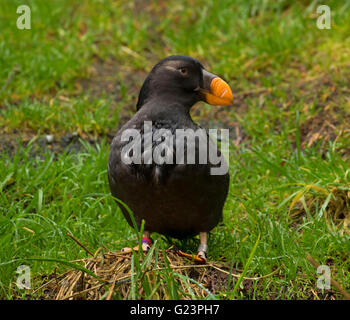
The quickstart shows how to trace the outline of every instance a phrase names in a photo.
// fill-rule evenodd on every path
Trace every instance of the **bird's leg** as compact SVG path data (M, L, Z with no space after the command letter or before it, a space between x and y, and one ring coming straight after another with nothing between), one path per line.
M208 249L207 240L208 242L208 233L206 232L201 232L199 233L200 243L198 249L198 257L206 261Z
M151 247L150 233L149 231L145 231L143 232L142 243L142 247L143 251L149 252L147 251L149 251Z
M146 252L148 252L151 246L150 233L149 231L144 231L143 234L141 246L143 251ZM132 252L132 249L127 247L121 250L122 252L127 253ZM138 251L139 249L139 245L138 245L133 248L134 251Z

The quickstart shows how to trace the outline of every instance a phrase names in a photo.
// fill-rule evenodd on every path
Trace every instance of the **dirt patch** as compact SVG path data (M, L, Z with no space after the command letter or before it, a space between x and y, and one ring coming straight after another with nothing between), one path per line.
M43 157L47 153L55 155L55 156L63 152L72 153L77 153L85 150L84 143L87 143L94 147L107 137L100 137L94 138L86 136L83 137L74 132L72 133L67 133L60 136L46 135L42 135L38 136L32 133L22 133L0 134L0 153L7 155L11 158L19 151L19 148L24 148L31 144L30 153L31 157L33 158L37 156ZM108 135L107 141L111 141L113 137Z
M299 96L302 97L305 103L302 112L307 115L309 115L303 123L301 123L300 130L301 147L306 148L311 146L317 144L323 149L329 141L334 141L340 138L350 139L350 114L344 106L348 103L347 98L348 89L343 86L342 81L349 77L343 73L340 79L334 80L328 73L313 79L300 81L297 87L297 95L292 99L296 100ZM346 150L343 151L350 153L350 146L344 146ZM334 70L334 74L338 73ZM315 110L309 110L313 108Z
M301 143L303 148L307 147L311 147L315 143L320 141L322 147L328 141L334 141L337 136L336 131L337 133L337 127L338 121L334 117L330 117L323 109L320 113L313 117L309 118L306 122L302 124L300 129L301 139Z
M314 116L307 119L305 123L302 124L300 129L301 145L303 148L310 147L313 145L318 143L321 148L324 148L327 143L331 141L334 141L340 137L345 138L350 138L350 115L343 114L343 115L339 112L341 114L336 115L337 110L321 107L319 113ZM350 152L350 146L344 148L344 152Z
M97 57L95 57L94 62L89 68L89 78L78 78L76 81L76 87L79 93L80 91L89 92L90 95L99 97L104 94L115 95L117 96L119 93L117 80L116 76L119 68L119 64L114 60L110 60L105 62Z
M91 65L88 70L88 77L84 78L78 78L76 81L76 85L78 92L82 91L87 92L92 96L99 97L105 94L114 96L116 101L122 99L122 94L127 95L132 97L129 99L135 101L135 107L138 92L143 82L147 75L146 71L139 69L132 68L111 57L105 60L103 60L97 56L95 56Z
M321 76L309 83L305 83L300 86L301 93L305 92L304 96L305 102L303 113L311 115L307 117L305 122L301 124L300 133L301 143L303 148L310 147L315 144L319 144L322 149L329 141L334 141L341 137L342 138L350 138L350 114L344 106L348 103L347 98L347 89L341 86L328 75ZM315 102L316 100L315 110L313 111L309 110ZM350 146L348 150L350 152Z

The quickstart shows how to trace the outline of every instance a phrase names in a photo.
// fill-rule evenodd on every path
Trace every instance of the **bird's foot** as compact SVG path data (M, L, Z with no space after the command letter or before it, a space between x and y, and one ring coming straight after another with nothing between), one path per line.
M206 263L207 261L207 254L208 250L207 239L207 233L205 232L201 232L200 235L201 242L199 246L198 247L197 255L188 254L183 252L179 250L177 252L178 255L185 257L189 259L193 260L198 263Z
M204 244L200 244L198 248L198 251L197 256L205 263L207 260L208 245Z
M197 255L195 255L183 252L179 250L177 250L176 253L177 254L180 256L184 257L195 262L200 263L206 263L206 258L203 259L203 258Z
M148 252L150 250L151 246L151 240L149 238L143 237L142 240L141 246L143 251L146 252ZM139 245L138 245L133 248L134 249L127 247L120 250L124 253L129 253L133 251L138 251L139 249Z
M206 257L206 253L203 251L199 251L197 254L198 258L199 258L205 263L207 259Z

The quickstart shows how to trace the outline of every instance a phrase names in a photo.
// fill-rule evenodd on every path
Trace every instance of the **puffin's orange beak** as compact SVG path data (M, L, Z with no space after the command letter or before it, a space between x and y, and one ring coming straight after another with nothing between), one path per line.
M211 105L216 105L227 106L233 104L233 95L231 90L228 84L223 80L219 77L204 70L203 71L203 85L205 87L201 90L204 95L206 102Z

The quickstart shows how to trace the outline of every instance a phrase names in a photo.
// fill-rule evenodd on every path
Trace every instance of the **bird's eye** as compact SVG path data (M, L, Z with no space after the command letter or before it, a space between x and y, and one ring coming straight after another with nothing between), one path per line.
M187 70L186 68L181 68L179 69L181 73L181 74L186 75L188 71Z

